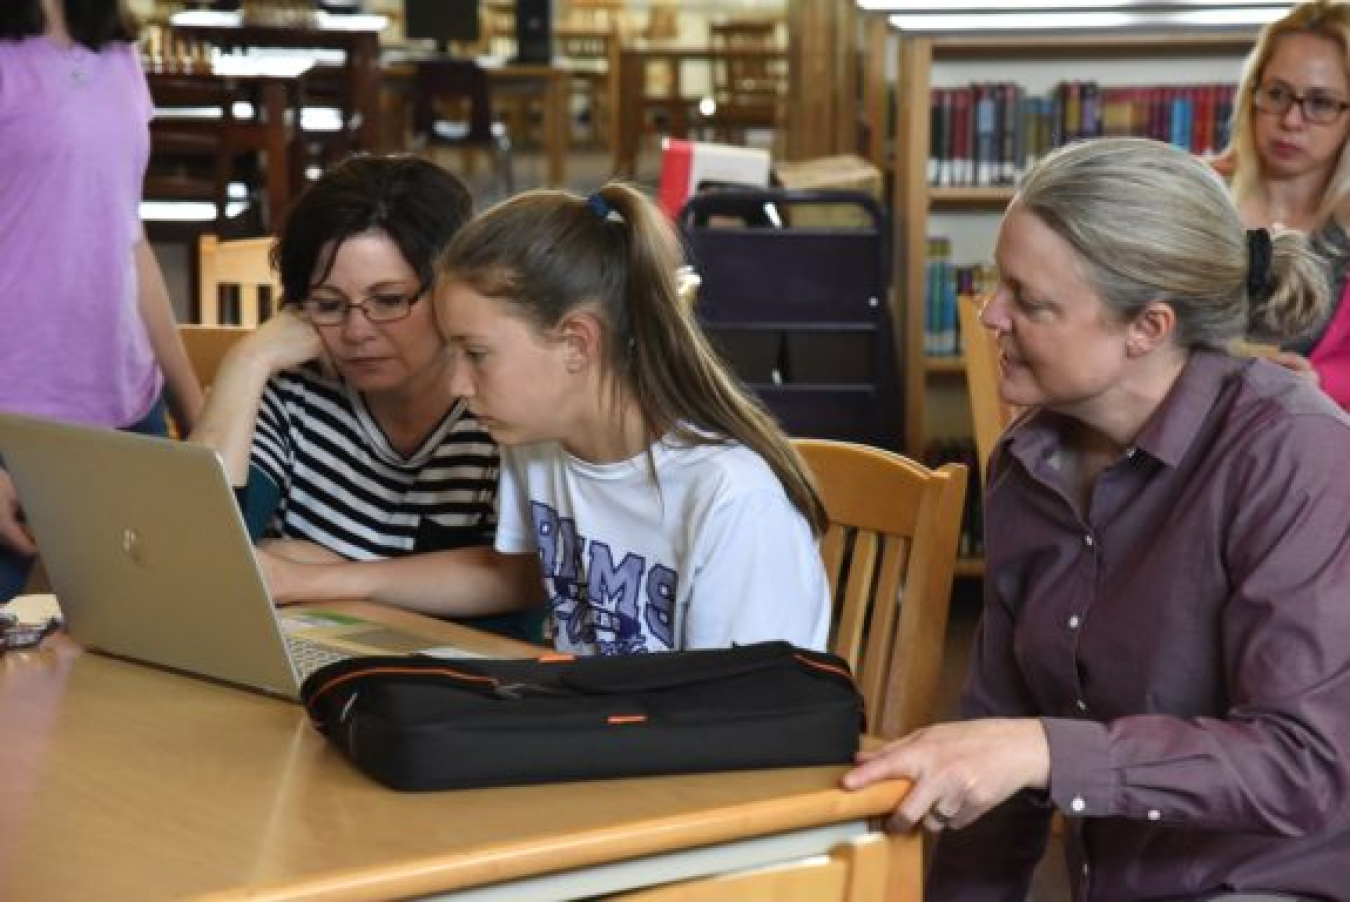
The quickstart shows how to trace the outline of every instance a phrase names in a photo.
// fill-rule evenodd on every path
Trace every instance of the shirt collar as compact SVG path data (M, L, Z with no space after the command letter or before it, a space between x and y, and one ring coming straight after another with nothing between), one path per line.
M1185 366L1170 390L1138 435L1130 449L1145 452L1165 465L1175 467L1184 457L1206 420L1224 384L1245 362L1222 352L1198 350L1191 353ZM1046 410L1036 410L1024 416L1005 432L999 443L1005 452L1029 466L1035 461L1052 455L1063 443L1063 435L1069 424L1066 417Z

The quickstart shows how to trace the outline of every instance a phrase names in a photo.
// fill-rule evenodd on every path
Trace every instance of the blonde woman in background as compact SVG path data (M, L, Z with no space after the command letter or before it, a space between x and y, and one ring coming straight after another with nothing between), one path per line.
M1246 63L1235 106L1233 138L1218 168L1231 176L1233 196L1248 227L1289 228L1308 233L1325 262L1332 290L1329 312L1309 334L1288 342L1275 359L1293 370L1315 374L1322 388L1343 407L1350 407L1350 302L1343 301L1350 258L1350 84L1350 4L1341 0L1314 0L1300 4L1263 29Z

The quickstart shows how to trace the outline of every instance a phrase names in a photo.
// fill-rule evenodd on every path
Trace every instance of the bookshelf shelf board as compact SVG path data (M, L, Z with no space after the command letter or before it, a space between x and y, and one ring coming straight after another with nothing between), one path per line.
M932 38L932 57L951 60L1025 59L1032 60L1112 57L1118 59L1150 59L1169 53L1192 57L1209 56L1223 57L1244 55L1250 50L1256 35L1255 29L1246 29L1161 35L1156 30L1150 33L1120 31L1109 34L1062 33L1033 36L1018 35L1015 41L1002 36L951 35Z
M963 375L966 370L966 364L963 356L930 356L925 358L924 363L925 370L932 375Z
M1002 211L1012 199L1015 190L1011 185L977 187L971 186L930 188L929 193L930 205L935 208L949 210Z

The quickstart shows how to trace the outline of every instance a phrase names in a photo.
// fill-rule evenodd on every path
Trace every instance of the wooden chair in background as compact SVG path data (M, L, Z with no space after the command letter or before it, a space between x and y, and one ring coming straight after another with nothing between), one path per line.
M618 67L616 62L619 39L617 26L566 24L554 29L555 48L568 72L570 96L581 100L584 111L585 131L590 143L611 148L615 105L613 98Z
M792 441L814 475L827 511L829 527L821 542L821 552L834 595L831 650L850 662L866 702L869 735L892 739L934 721L967 478L966 467L950 463L933 470L890 451L854 443L799 438Z
M497 120L487 72L474 60L444 58L417 62L413 81L413 107L412 122L414 146L420 150L442 145L467 151L486 150L492 153L502 196L514 194L514 182L511 139L506 125Z
M197 251L198 289L195 322L203 324L254 327L271 315L281 298L281 287L272 269L269 257L273 239L265 237L221 241L216 235L204 235L199 238Z
M253 331L252 327L212 325L185 323L178 327L185 350L199 382L204 389L209 389L223 359L236 342Z
M805 902L910 902L921 898L916 865L912 883L903 894L896 894L894 885L887 894L888 849L886 840L877 834L871 834L835 847L828 856L817 856L784 864L682 881L607 898L624 902Z
M999 351L993 334L982 325L979 318L981 299L973 295L959 295L957 301L958 320L966 358L966 374L976 447L982 473L987 469L989 458L1000 434L1016 414L1016 409L1002 400L999 395Z

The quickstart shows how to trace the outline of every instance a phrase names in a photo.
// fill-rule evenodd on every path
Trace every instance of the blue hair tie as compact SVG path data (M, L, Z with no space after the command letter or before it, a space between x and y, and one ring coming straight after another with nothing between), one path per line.
M586 203L590 210L602 221L607 220L614 211L608 202L598 191L588 196Z

